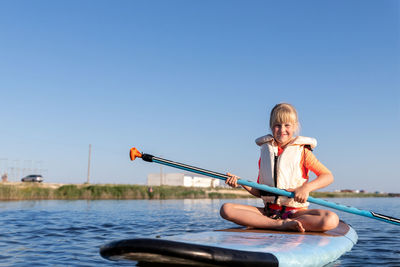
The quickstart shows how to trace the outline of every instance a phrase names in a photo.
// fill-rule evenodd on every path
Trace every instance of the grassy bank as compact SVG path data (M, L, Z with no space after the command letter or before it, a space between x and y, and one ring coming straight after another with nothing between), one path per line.
M44 184L38 184L30 183L28 184L10 185L4 184L0 184L0 200L32 200L55 199L113 199L173 199L196 198L233 198L248 197L248 195L233 189L228 190L226 189L222 190L206 188L194 188L179 186L153 186L151 192L148 186L140 185L115 185L111 184L99 185L80 185L70 184L57 187L49 187Z
M382 193L361 193L343 192L313 192L310 194L312 197L319 198L359 198L378 197L400 197L400 194Z
M208 188L195 188L179 186L153 186L151 192L148 186L140 185L116 185L112 184L98 185L83 184L81 185L72 184L57 186L50 186L45 184L27 183L18 183L16 184L0 184L0 200L34 200L57 199L65 200L82 199L167 199L204 198L246 198L251 197L244 189ZM318 198L341 197L381 197L400 196L398 195L384 194L364 193L360 194L354 193L318 192L313 192L311 195Z

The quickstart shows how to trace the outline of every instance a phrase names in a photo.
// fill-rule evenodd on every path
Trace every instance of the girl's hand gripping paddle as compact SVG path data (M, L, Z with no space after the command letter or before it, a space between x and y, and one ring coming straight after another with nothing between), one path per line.
M226 180L229 176L227 175L211 171L188 165L160 158L154 156L149 154L141 153L135 148L131 148L130 153L130 157L132 161L137 158L141 158L145 161L158 163L164 165L188 171L206 176L223 180ZM316 204L324 206L346 212L370 218L394 224L400 226L400 219L365 210L361 210L356 208L335 203L324 200L311 197L308 197L307 201ZM237 183L242 185L246 185L260 190L279 195L294 198L294 193L273 187L244 180L238 179Z

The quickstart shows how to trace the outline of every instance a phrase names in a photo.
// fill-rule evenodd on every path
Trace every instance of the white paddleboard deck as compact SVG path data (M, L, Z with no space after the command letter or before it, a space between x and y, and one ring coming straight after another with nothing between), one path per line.
M103 257L112 260L132 260L144 263L154 263L208 266L222 265L229 266L323 266L334 261L350 250L357 241L357 235L353 228L341 221L338 227L324 233L315 233L309 232L303 233L275 231L255 229L232 229L185 234L153 239L128 239L112 242L101 247L100 252Z

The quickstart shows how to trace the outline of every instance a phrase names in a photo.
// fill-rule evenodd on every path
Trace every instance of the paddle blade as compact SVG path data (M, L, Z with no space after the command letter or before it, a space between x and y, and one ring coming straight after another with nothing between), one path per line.
M134 146L132 149L131 147L130 154L130 158L132 161L136 159L136 157L137 157L141 158L142 156L142 155Z

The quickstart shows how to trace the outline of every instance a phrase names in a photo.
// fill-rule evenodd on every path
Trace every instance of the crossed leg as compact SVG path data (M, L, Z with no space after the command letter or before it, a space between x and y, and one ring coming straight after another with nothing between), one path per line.
M298 211L291 216L291 219L300 221L303 226L307 231L322 232L326 231L331 230L337 227L339 223L339 218L336 213L328 210L320 209L302 210Z
M298 211L291 216L291 218L282 220L282 219L275 220L265 216L264 209L246 205L229 203L225 203L221 208L220 213L223 218L240 225L256 228L269 229L284 230L304 232L305 231L326 231L335 228L338 224L339 220L337 215L331 211L315 209L309 210L302 210Z

